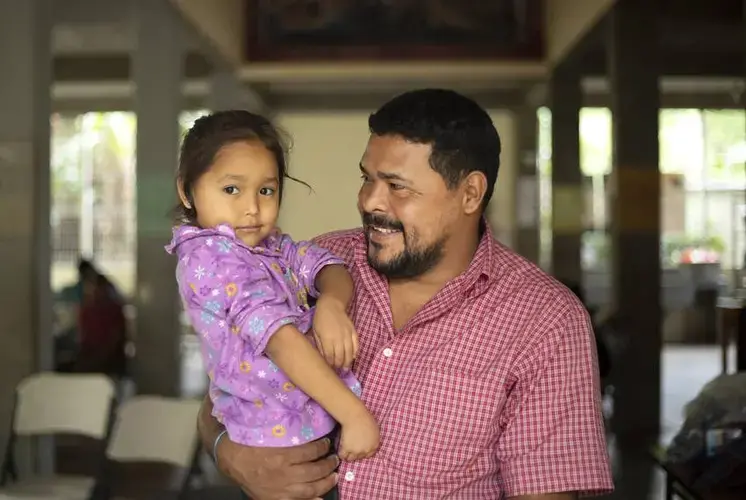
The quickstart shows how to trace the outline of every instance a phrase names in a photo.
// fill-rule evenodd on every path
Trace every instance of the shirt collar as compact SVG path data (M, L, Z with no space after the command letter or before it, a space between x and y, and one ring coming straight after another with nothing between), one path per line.
M171 243L165 247L168 253L174 253L179 246L192 240L197 241L214 236L221 236L230 240L237 245L246 249L252 253L275 257L282 256L282 251L281 247L282 241L282 234L275 230L256 246L248 246L237 236L234 229L230 226L226 224L220 224L211 228L201 228L191 225L183 225L174 227L172 231L173 235Z

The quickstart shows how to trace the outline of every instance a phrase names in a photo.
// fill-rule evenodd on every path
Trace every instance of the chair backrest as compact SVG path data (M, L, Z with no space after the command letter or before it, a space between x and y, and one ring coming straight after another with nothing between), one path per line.
M198 444L198 437L196 425L200 404L199 400L176 399L153 396L134 396L119 407L109 446L107 450L107 457L114 462L152 462L168 464L186 468L190 467Z
M13 424L13 430L16 435L25 436L59 434L65 433L81 435L103 440L107 435L113 402L115 397L115 387L113 381L105 375L93 374L63 374L46 372L32 375L21 381L16 390L16 403Z

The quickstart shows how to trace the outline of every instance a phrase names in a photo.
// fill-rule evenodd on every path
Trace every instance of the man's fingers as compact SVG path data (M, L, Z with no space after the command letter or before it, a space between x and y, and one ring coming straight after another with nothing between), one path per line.
M293 484L286 489L290 499L299 500L306 500L321 497L332 489L335 485L337 481L337 474L333 474L316 481L305 483Z
M334 472L337 467L339 462L336 456L331 456L318 461L304 464L298 467L292 467L288 472L291 477L291 483L307 483L316 481L325 478Z
M358 338L356 331L355 331L352 336L353 352L353 358L357 357L358 349L359 349Z
M332 366L336 368L341 368L344 366L346 353L346 348L344 343L341 343L341 345L336 345L333 358L333 362Z
M325 438L298 446L288 447L285 449L287 454L287 463L292 465L297 464L301 464L306 465L307 462L313 462L327 455L330 451L331 443L329 439Z
M332 343L329 348L325 351L326 355L325 359L330 366L336 367L336 357L337 359L339 349Z
M321 341L320 337L318 335L314 334L314 339L316 344L316 348L317 348L322 357L326 358L326 357L323 344Z
M354 346L354 342L352 338L351 338L346 341L345 345L344 368L348 370L351 368L355 355Z

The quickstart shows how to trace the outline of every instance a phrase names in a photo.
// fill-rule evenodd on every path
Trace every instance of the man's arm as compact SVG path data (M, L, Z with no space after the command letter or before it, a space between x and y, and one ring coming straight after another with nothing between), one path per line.
M294 447L278 448L260 448L244 446L231 442L227 435L222 437L216 449L216 460L219 471L240 486L250 497L264 500L295 499L307 500L320 497L331 489L338 480L334 471L338 464L338 459L333 456L322 459L329 451L330 443L328 439L321 440ZM215 441L222 431L222 427L212 415L212 403L207 395L201 406L198 418L197 426L201 441L206 450L212 453Z
M525 500L574 499L573 495L609 493L613 488L602 415L594 338L586 310L573 296L554 296L541 308L542 312L527 328L527 343L515 364L517 381L513 388L500 423L504 429L497 446L497 456L501 463L500 479L508 498Z
M198 415L197 428L202 443L203 449L212 455L215 441L219 435L224 429L222 425L212 416L213 404L208 394L203 401Z

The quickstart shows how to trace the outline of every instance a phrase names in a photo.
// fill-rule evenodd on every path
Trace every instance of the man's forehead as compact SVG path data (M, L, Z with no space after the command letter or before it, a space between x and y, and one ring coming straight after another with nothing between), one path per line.
M379 170L400 170L404 171L428 166L431 149L430 145L411 142L396 136L381 136L371 135L361 161L361 166L366 169L371 168Z

